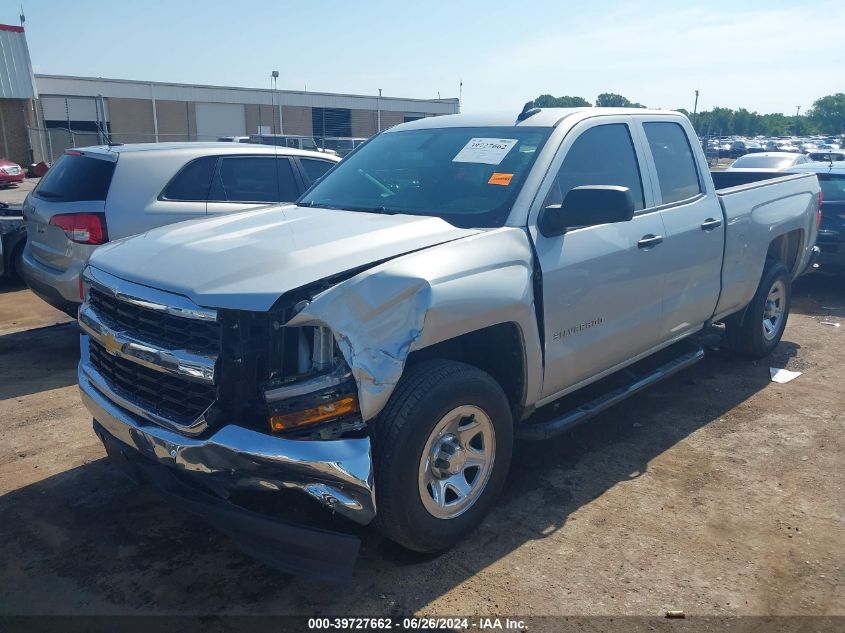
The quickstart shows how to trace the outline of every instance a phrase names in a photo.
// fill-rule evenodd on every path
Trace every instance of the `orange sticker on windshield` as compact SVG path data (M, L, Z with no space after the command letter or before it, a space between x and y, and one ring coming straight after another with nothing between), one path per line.
M509 185L512 179L514 174L510 173L502 173L494 172L488 181L488 184L495 185L505 186Z

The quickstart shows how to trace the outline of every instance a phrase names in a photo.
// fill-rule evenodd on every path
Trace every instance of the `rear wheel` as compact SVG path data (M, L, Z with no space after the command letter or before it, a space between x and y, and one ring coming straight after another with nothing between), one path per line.
M734 351L748 358L760 359L770 354L780 342L788 318L791 300L791 277L789 269L780 261L768 260L756 293L746 310L727 319L725 323L729 344Z
M373 428L377 512L376 525L385 536L411 550L432 553L446 550L477 526L492 505L504 484L511 458L513 427L509 403L502 389L490 375L472 366L452 361L428 361L409 368Z

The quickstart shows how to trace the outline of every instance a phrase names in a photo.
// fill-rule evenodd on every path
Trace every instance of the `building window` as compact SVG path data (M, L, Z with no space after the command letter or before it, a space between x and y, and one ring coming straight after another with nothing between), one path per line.
M314 107L312 110L312 123L314 136L321 137L325 136L330 137L352 137L351 114L351 110L340 108L326 108Z

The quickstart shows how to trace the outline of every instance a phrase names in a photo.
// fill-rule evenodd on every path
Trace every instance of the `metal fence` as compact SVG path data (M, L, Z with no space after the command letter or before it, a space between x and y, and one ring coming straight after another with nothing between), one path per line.
M43 161L51 166L67 149L99 145L116 144L167 142L190 142L217 141L224 137L189 134L175 134L105 133L100 131L76 130L65 128L26 128L35 163ZM326 136L270 135L245 137L228 137L243 139L242 142L263 143L302 149L329 149L343 156L366 139L361 138Z

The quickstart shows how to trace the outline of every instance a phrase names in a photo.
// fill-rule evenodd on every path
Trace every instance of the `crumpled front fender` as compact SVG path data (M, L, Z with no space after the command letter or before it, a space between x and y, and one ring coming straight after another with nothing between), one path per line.
M406 360L411 352L460 335L499 323L514 322L520 327L525 348L526 399L532 402L540 387L542 364L532 285L533 259L529 241L523 229L506 227L433 247L394 259L361 273L318 294L284 325L291 327L317 325L330 327L357 383L362 416L365 421L376 416L386 404L402 374Z

